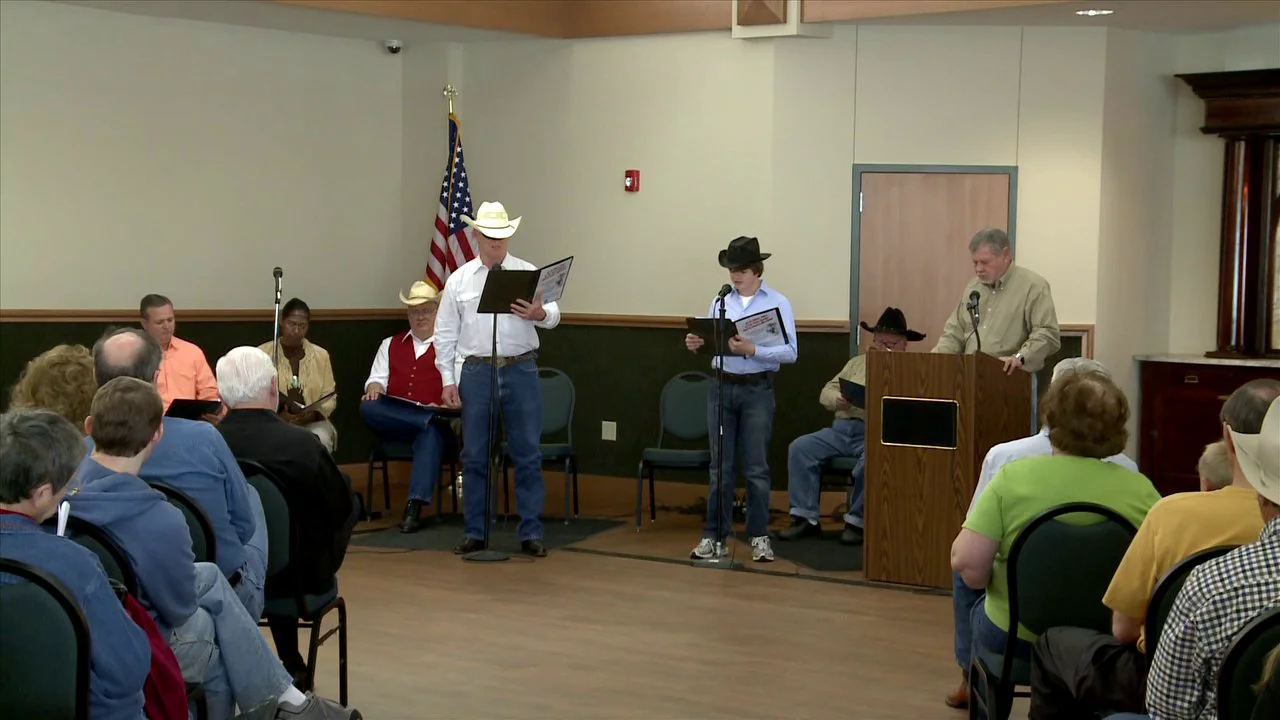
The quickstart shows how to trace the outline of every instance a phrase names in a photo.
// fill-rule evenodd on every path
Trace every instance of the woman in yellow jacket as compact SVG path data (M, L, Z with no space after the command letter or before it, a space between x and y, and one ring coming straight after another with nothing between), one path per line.
M297 298L292 298L284 305L281 315L279 354L277 365L279 391L282 396L280 416L287 421L304 427L313 433L332 454L336 447L336 429L328 419L337 406L336 385L328 351L306 339L311 315L309 305ZM273 353L273 341L258 346L269 355Z

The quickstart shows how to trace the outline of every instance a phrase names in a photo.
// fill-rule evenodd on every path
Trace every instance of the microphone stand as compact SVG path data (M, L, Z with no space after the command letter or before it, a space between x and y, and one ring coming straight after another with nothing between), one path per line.
M492 315L492 331L490 389L488 413L488 442L489 454L484 493L484 539L485 549L475 551L463 555L462 560L470 562L498 562L510 560L510 554L491 548L491 529L493 509L492 489L497 479L501 458L501 453L498 443L498 414L496 410L500 402L500 393L498 358L498 321L500 314L495 311ZM491 273L503 269L498 263L490 271Z
M281 290L282 270L279 266L273 269L274 283L274 315L273 338L273 362L278 369L279 347L279 341L281 317Z
M735 479L725 479L724 474L724 459L723 455L724 439L724 369L725 355L719 355L724 340L722 327L726 321L725 296L719 296L716 301L719 307L717 320L714 334L715 352L720 361L716 365L717 400L716 404L717 430L716 475L718 479L715 502L716 524L716 535L712 558L694 560L693 565L721 569L733 569L733 561L726 551L723 529L724 484L729 481L732 485Z
M976 352L981 353L981 338L979 330L979 320L978 305L975 303L968 306L968 309L973 330L973 334L977 343L977 347Z

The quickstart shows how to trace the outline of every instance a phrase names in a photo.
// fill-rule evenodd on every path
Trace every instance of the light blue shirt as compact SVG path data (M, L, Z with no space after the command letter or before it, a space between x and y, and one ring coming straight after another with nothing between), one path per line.
M971 513L980 495L1003 466L1016 460L1032 456L1052 454L1052 448L1049 436L1049 430L1046 426L1035 435L995 445L989 450L984 459L978 483L968 512ZM1118 454L1105 459L1105 462L1114 463L1138 473L1137 465L1124 454Z
M743 299L736 289L724 298L726 319L735 322L745 317L774 309L779 310L788 341L781 345L769 347L757 346L754 357L730 356L725 359L724 372L734 374L751 374L777 371L782 364L794 363L798 356L795 318L788 299L762 282L756 293L744 307ZM707 317L719 317L719 300L713 300ZM720 357L712 359L713 368L718 366Z

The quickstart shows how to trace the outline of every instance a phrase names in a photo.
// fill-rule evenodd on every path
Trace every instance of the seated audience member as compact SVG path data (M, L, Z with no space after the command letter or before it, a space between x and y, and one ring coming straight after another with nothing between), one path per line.
M1004 466L984 491L953 544L951 554L952 566L969 588L986 590L983 604L975 605L971 619L973 653L1002 654L1009 631L1015 633L1015 656L1027 662L1036 636L1023 627L1009 629L1008 585L1006 575L1008 556L1013 542L1031 520L1044 511L1064 503L1089 502L1111 508L1138 527L1160 496L1145 476L1105 460L1125 448L1130 407L1122 391L1103 374L1074 374L1053 382L1042 406L1053 454L1025 458Z
M164 416L164 440L149 455L139 474L148 482L158 482L174 487L190 496L208 515L216 535L216 562L254 619L261 617L267 555L267 534L264 514L258 494L247 483L232 453L215 427L204 422ZM132 327L108 332L93 348L96 378L99 386L116 377L128 377L152 383L161 364L160 348L150 336ZM87 444L93 449L91 437Z
M1200 491L1168 495L1152 506L1116 571L1102 602L1113 611L1112 633L1108 635L1080 628L1050 628L1035 643L1032 663L1030 720L1046 720L1085 717L1108 711L1140 712L1144 711L1149 642L1144 628L1149 602L1157 584L1178 562L1201 550L1223 546L1237 546L1257 541L1262 528L1255 492L1244 477L1236 477L1223 440L1208 446L1200 460ZM1280 396L1280 381L1257 381L1271 386L1264 392Z
M166 412L173 399L219 400L215 378L203 352L197 345L175 337L176 322L173 304L167 297L156 294L148 294L140 302L141 326L158 344L163 354L160 371L154 382L157 389L164 401Z
M1224 437L1236 471L1254 488L1264 527L1258 540L1193 569L1172 606L1154 653L1147 681L1146 705L1149 715L1156 720L1216 719L1218 672L1227 649L1239 631L1262 612L1280 606L1280 396L1265 402L1248 384L1235 392L1222 407Z
M80 431L68 421L47 410L16 410L0 415L0 558L19 561L47 572L70 592L84 615L90 635L90 715L96 720L142 720L144 704L144 685L150 668L151 654L147 637L128 615L113 590L96 555L72 541L43 530L39 524L55 515L85 452ZM19 582L17 577L0 574L0 583Z
M303 408L336 391L336 384L328 352L307 339L311 312L309 306L299 298L293 298L284 305L281 315L281 331L279 341L278 373L280 393L298 408ZM288 405L280 408L280 416L288 422L302 427L313 433L331 454L336 448L336 430L329 419L337 405L336 393L322 402L313 410L295 414ZM258 347L270 357L275 350L273 342L267 342Z
M340 471L329 452L308 431L282 420L274 411L278 397L277 376L270 356L258 348L236 347L217 362L216 369L220 391L229 411L218 428L236 458L257 462L291 490L291 512L299 524L299 536L292 550L292 560L299 569L300 587L273 584L267 589L272 597L291 597L297 594L323 595L336 593L336 573L342 564L353 527L358 520L359 504L354 501L349 479ZM293 676L300 677L307 669L298 648L297 621L273 617L268 619L277 653Z
M426 282L414 282L407 297L400 292L400 300L407 308L410 330L383 340L374 358L360 407L361 415L374 434L383 441L412 443L413 457L409 496L400 530L406 533L415 532L427 522L421 516L422 506L431 504L440 474L446 442L451 439L432 420L435 413L424 405L440 405L442 398L443 382L435 363L434 330L439 301L438 291ZM389 399L396 397L412 401L420 406Z
M957 573L953 573L954 646L956 660L961 669L962 679L958 689L946 698L946 705L958 708L967 707L969 696L967 677L973 631L970 621L974 608L983 597L983 590L968 587ZM968 511L971 515L980 496L1002 467L1021 458L1051 454L1053 449L1047 424L1042 423L1041 431L1031 436L995 445L987 452L982 466L978 483ZM1064 378L1079 374L1092 373L1111 378L1109 371L1100 362L1084 358L1067 358L1054 365L1050 386ZM1137 473L1137 465L1124 454L1118 452L1105 460Z
M237 705L241 711L260 713L276 704L275 718L360 718L359 714L298 690L215 564L195 563L188 529L182 513L137 475L165 434L162 400L151 384L129 377L118 377L104 384L95 397L86 429L96 442L92 454L79 469L83 488L71 502L72 514L102 529L120 544L137 576L139 601L152 614L179 662L185 681L203 684L211 719L227 720Z
M840 542L847 545L861 545L863 541L864 473L865 451L865 409L851 405L841 392L840 380L866 385L866 356L864 352L848 360L840 372L823 387L818 401L824 408L835 413L835 419L830 427L799 437L790 444L788 455L791 526L777 534L779 540L788 541L810 536L821 537L820 520L821 463L837 457L857 457L859 462L854 472L853 492ZM873 335L869 350L901 352L907 350L907 343L924 339L924 335L908 328L904 312L889 306L882 314L874 328L863 321L860 327Z
M15 385L11 388L10 409L42 409L54 412L66 419L79 431L82 426L97 387L94 380L92 355L87 347L61 344L50 349L28 362Z

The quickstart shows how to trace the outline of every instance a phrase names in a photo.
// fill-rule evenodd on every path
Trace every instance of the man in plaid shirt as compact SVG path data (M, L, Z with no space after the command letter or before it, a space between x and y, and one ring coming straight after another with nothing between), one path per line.
M1222 413L1225 440L1233 460L1235 472L1242 474L1256 491L1264 525L1260 539L1194 569L1176 599L1156 649L1148 679L1147 708L1153 720L1217 720L1217 673L1224 655L1233 638L1248 622L1269 608L1280 605L1280 398L1271 398L1264 412L1261 406L1267 401L1247 386L1236 391L1225 404ZM1258 428L1257 415L1266 412L1258 433L1237 432L1236 428Z

